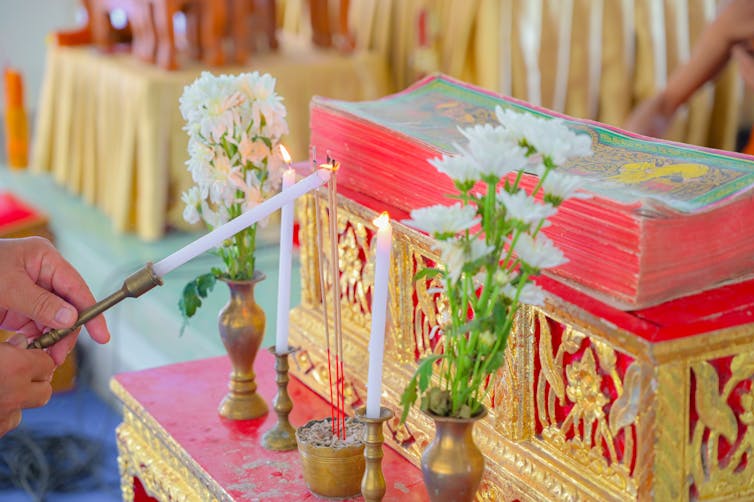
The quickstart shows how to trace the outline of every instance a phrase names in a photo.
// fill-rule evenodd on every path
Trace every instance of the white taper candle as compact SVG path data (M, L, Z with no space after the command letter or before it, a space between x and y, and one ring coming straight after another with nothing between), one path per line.
M392 230L388 213L383 213L372 222L378 227L376 239L376 256L374 270L374 279L371 309L372 320L369 344L369 360L367 388L366 418L380 418L380 409L384 347L384 339L386 323L390 259L392 244Z
M280 354L288 351L289 318L290 302L293 233L294 219L294 201L290 201L283 206L281 210L279 257L279 266L276 333L276 352ZM288 168L283 176L282 193L286 192L295 183L295 170Z
M239 216L231 220L192 242L153 265L153 270L156 275L161 277L195 257L211 248L215 247L238 232L266 217L286 204L326 183L330 179L331 170L322 168L299 182L284 192L279 193Z

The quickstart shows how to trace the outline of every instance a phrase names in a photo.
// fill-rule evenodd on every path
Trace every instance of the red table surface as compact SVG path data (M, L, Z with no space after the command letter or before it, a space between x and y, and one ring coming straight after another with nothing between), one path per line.
M258 391L270 407L270 413L256 420L233 421L220 417L217 412L218 405L226 392L231 366L228 358L223 356L116 375L115 380L124 388L205 473L234 500L317 500L308 490L303 479L301 463L298 451L280 452L269 451L261 446L261 436L275 425L277 418L271 403L277 388L275 383L274 358L267 350L260 350L255 363ZM385 444L382 467L387 487L384 501L424 501L428 499L419 469ZM291 375L288 390L294 406L289 418L294 428L311 420L330 416L330 407L324 400ZM385 425L384 434L389 433Z

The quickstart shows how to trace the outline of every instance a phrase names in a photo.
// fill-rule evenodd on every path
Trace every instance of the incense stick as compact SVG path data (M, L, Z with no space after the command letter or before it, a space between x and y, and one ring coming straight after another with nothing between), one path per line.
M317 235L318 265L320 292L323 311L328 369L328 378L330 397L331 425L333 435L336 435L336 404L334 400L331 358L331 348L329 328L327 301L327 296L324 271L324 263L325 257L319 196L314 193L316 231ZM317 159L314 153L311 159Z

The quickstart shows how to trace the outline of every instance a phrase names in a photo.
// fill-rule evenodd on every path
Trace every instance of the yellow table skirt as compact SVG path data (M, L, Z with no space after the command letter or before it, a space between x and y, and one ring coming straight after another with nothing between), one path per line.
M106 55L88 47L59 47L50 45L48 51L44 81L38 110L31 165L36 172L50 172L58 182L105 212L119 232L135 232L143 240L159 239L169 227L188 228L181 216L183 207L179 195L193 183L185 166L187 158L187 139L178 105L183 89L207 68L190 64L180 71L168 72L141 62L126 54ZM284 40L279 52L253 56L249 67L225 67L212 70L217 73L266 72L277 78L276 90L283 98L288 111L290 134L284 141L296 161L308 158L309 126L309 100L315 95L351 100L373 99L392 91L384 58L376 54L364 53L347 56L331 51L318 50L296 40Z

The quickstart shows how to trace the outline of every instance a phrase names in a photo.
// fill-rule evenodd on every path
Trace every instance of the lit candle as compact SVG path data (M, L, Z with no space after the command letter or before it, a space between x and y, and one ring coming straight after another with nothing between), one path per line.
M366 418L379 418L384 348L384 339L386 322L390 258L392 243L392 230L388 213L383 213L372 222L377 226L376 247L376 255L374 271L374 279L371 310L372 318L369 346L369 363L368 372Z
M263 219L282 207L282 206L319 187L329 180L331 173L330 169L319 169L314 173L310 175L283 192L277 194L239 216L231 220L192 242L153 265L153 270L156 275L161 277L195 257L208 250L219 245L225 240L247 227Z
M294 221L294 201L290 201L283 206L281 210L280 237L278 299L277 303L276 344L276 352L279 354L287 352L288 348L289 319L291 276L293 231ZM290 156L281 144L280 150L285 161L289 166L283 175L282 188L282 194L292 187L295 182L295 172L290 166Z

